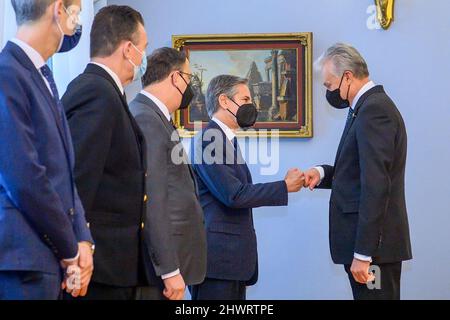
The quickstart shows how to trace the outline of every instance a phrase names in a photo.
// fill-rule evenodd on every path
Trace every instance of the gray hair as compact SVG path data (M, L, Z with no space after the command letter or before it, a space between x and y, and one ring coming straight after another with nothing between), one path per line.
M219 75L212 79L209 84L206 95L206 107L209 117L212 118L213 114L216 113L219 108L219 97L223 94L230 98L237 94L237 86L241 84L247 85L248 81L247 79L231 75Z
M326 62L331 61L333 65L333 69L332 71L335 76L341 77L345 71L350 71L354 74L356 78L363 79L369 76L368 66L366 62L359 52L353 47L347 44L341 43L336 43L325 51L321 56L316 62L315 65L316 69L322 69Z
M34 22L39 20L45 13L48 7L57 0L10 0L16 15L16 22L18 26L20 26L30 22ZM66 6L71 4L74 0L65 0L63 1Z

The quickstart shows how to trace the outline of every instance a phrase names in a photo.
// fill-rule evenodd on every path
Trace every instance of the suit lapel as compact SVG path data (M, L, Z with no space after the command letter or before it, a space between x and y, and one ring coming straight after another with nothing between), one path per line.
M17 61L29 71L33 82L40 91L43 97L47 103L47 107L49 107L54 119L61 139L69 169L72 183L72 198L73 206L75 206L74 191L74 182L72 168L74 164L74 159L71 145L69 145L70 141L69 131L62 121L66 121L61 117L65 117L61 109L60 111L54 99L41 75L32 62L22 49L12 42L8 42L5 48Z
M136 98L136 102L143 104L145 107L150 108L158 115L165 127L170 138L176 130L172 125L167 119L160 109L154 102L154 101L150 99L143 94L139 93ZM198 187L194 172L191 165L190 165L188 157L183 147L183 156L186 164L190 173L195 189L197 197L199 193L198 191Z
M343 146L349 132L353 125L356 120L358 113L360 109L363 105L366 99L371 95L375 93L380 92L380 90L383 90L382 86L375 86L375 87L369 90L364 94L361 97L356 104L354 114L349 125L347 126L346 127L341 138L336 156L334 165L336 166L337 163L340 157Z
M90 73L95 74L104 78L110 82L121 99L122 105L128 117L135 135L136 141L140 154L141 165L145 166L145 158L146 150L145 141L142 133L139 127L131 113L128 107L128 102L127 102L125 94L123 94L112 77L101 67L97 65L89 63L86 68L85 73Z
M22 49L18 46L12 42L8 42L7 47L6 45L5 50L7 50L13 55L20 64L30 71L32 81L34 82L37 88L41 91L42 95L46 101L49 108L55 120L56 125L65 151L66 157L70 167L72 166L67 137L67 132L63 126L61 117L64 116L59 110L54 99L44 81L41 75L32 62Z
M223 152L224 160L228 159L227 158L227 147L228 149L230 145L234 151L233 152L233 159L234 163L237 167L243 173L246 178L246 182L252 183L252 179L250 171L245 160L242 155L239 147L235 148L234 144L227 137L225 133L221 128L215 121L211 120L210 121L208 125L208 128L218 129L222 133L223 145ZM238 161L238 157L240 157L241 160ZM239 163L244 162L241 164Z

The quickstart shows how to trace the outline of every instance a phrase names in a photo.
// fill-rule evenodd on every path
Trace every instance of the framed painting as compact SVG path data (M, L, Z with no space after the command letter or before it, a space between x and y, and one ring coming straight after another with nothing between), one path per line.
M284 34L245 34L223 35L176 35L172 37L173 47L179 50L184 50L189 58L193 76L192 83L196 95L188 108L175 114L174 119L181 137L191 137L195 135L200 121L204 126L209 120L205 104L205 96L210 80L221 74L231 74L248 79L253 101L258 110L258 118L253 130L239 131L238 136L258 136L259 131L264 131L266 135L276 130L278 137L307 138L313 137L312 108L312 33L286 33Z

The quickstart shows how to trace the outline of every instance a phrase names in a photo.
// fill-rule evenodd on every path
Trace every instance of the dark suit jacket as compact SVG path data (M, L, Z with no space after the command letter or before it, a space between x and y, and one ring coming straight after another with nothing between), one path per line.
M349 127L343 134L338 150L334 166L324 166L326 176L318 188L332 188L330 204L330 244L333 261L338 264L351 264L354 252L373 257L374 263L393 263L411 259L412 257L405 197L405 167L407 152L407 136L405 126L401 115L393 102L386 94L382 86L376 86L364 94L359 100L355 108L355 114Z
M198 199L194 174L185 153L176 130L154 102L144 95L138 94L130 105L130 109L147 140L147 191L151 199L147 206L147 226L144 231L146 239L146 245L149 249L152 261L154 282L161 282L161 276L179 269L187 286L203 282L206 271L206 239L203 212ZM172 159L172 152L176 156L175 163Z
M37 271L52 273L60 273L59 259L72 258L77 254L78 248L77 242L92 240L84 215L84 210L79 199L72 173L74 162L73 149L66 119L62 110L53 98L42 77L24 51L14 43L9 42L0 55L0 245L0 270L12 271L16 270Z
M207 127L198 134L192 143L191 155L199 186L199 193L206 220L208 253L207 254L207 277L217 279L247 281L248 286L257 282L257 244L253 221L252 208L264 206L283 206L288 204L288 193L285 181L260 184L253 184L251 174L238 149L236 150L216 122L210 121ZM213 159L202 157L210 154L212 149ZM225 160L231 158L232 164Z
M139 273L141 238L141 226L144 222L145 200L145 142L140 130L129 110L126 100L113 80L105 70L95 64L89 64L84 72L71 82L63 99L73 139L76 155L75 178L96 245L96 251L94 259L95 266L93 281L116 286L136 286L139 282Z

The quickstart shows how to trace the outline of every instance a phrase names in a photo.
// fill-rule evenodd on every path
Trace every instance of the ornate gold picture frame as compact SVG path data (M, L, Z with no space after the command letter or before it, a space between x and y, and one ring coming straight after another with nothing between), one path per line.
M313 137L312 96L312 33L285 33L281 34L236 34L214 35L174 35L172 38L173 48L186 51L189 58L192 71L194 75L193 84L196 95L190 106L185 110L177 112L174 117L175 122L181 137L193 137L196 133L196 126L200 121L205 125L209 120L205 106L205 94L210 80L220 74L231 74L248 79L253 101L258 109L258 119L253 130L238 132L239 136L258 136L260 131L269 132L275 129L280 137L299 138L309 138Z

